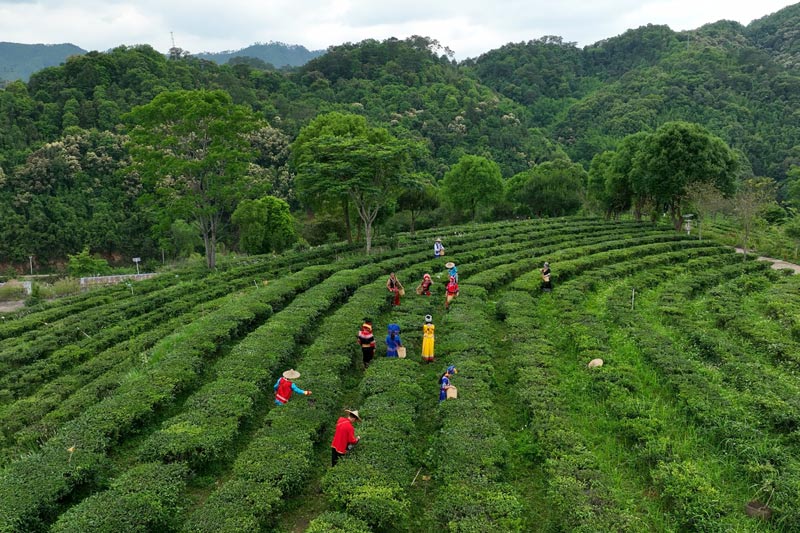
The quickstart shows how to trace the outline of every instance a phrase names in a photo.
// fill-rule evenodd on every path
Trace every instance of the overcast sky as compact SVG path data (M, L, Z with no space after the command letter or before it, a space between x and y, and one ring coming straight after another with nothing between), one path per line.
M332 45L372 38L381 40L390 37L429 36L454 51L457 59L474 57L509 42L526 41L548 35L557 35L584 46L649 23L669 25L675 31L693 29L721 19L734 20L745 25L795 2L780 0L547 0L227 0L223 1L187 0L0 0L0 41L55 44L69 42L88 50L106 50L119 45L149 44L165 53L171 45L170 32L174 33L176 45L191 52L237 50L258 42L276 41L302 45L309 49L323 49Z

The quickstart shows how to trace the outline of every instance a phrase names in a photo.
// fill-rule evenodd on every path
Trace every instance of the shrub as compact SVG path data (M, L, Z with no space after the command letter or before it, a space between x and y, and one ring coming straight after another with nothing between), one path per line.
M682 527L697 531L716 531L715 523L723 513L719 493L709 480L707 475L698 464L690 460L679 462L661 462L651 474L666 502L674 511L675 516L680 520Z
M308 533L370 533L371 531L368 525L364 522L346 513L336 512L327 512L322 514L311 522L305 532Z
M175 511L180 502L188 471L187 465L179 464L164 465L159 463L138 465L115 480L110 489L92 496L62 515L50 531L59 533L91 531L101 533L116 533L124 531L165 531L174 530L177 525L179 516Z
M0 301L7 301L20 300L25 298L26 292L23 285L12 281L0 287Z

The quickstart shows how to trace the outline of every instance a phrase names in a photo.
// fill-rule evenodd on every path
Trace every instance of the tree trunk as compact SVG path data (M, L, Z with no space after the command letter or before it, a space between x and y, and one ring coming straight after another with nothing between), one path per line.
M676 231L680 232L682 229L682 219L680 207L673 203L672 203L669 208L670 215L673 226Z
M371 251L372 229L370 221L364 220L365 241L366 245L366 254L369 255Z
M410 225L410 232L411 236L415 236L415 212L412 208L410 211L411 222Z
M636 221L641 223L642 217L642 210L644 203L641 198L636 198L634 205L634 216Z
M350 221L349 202L349 198L345 197L342 202L342 207L344 216L346 231L346 236L348 243L353 243L351 225Z

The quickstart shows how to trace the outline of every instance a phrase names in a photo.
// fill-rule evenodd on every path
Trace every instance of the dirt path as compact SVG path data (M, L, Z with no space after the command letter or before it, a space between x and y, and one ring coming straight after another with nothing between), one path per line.
M24 306L24 300L17 301L12 301L0 302L0 313L10 313L19 309Z
M763 256L759 256L756 260L763 261L767 261L772 263L772 269L791 269L796 274L800 272L800 265L799 265L781 260ZM735 249L737 253L744 253L744 249L737 247Z

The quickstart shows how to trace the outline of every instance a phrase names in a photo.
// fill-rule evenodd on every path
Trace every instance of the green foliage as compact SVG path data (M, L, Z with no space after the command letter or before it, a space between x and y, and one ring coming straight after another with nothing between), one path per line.
M704 128L698 125L684 122L670 122L661 126L651 135L645 138L634 158L634 165L639 168L642 181L640 188L658 204L668 208L675 228L680 230L681 218L681 198L685 195L687 186L695 183L708 182L724 193L732 193L735 187L735 173L738 167L738 162L729 147L719 138L711 134Z
M188 476L188 467L180 463L165 465L158 463L137 465L113 482L109 490L100 493L86 500L62 515L51 530L58 532L81 532L91 530L99 532L112 533L123 531L149 531L174 529L181 519L173 510L180 505L182 499L181 494Z
M723 511L720 505L720 497L718 492L704 474L702 468L692 460L679 463L660 463L653 473L653 480L659 488L665 501L672 507L681 518L681 527L703 531L716 531L721 529L717 526L717 520Z
M175 219L170 226L170 244L173 251L176 256L182 258L189 257L202 242L197 228L191 224L182 219Z
M546 162L536 166L532 169L514 177L508 182L507 197L518 204L517 210L530 216L561 216L573 214L581 207L587 180L587 174L581 165L572 163L567 160L560 159L550 162Z
M308 529L305 529L306 533L370 533L371 530L365 522L346 513L334 512L325 512L310 522Z
M87 246L80 252L73 255L68 255L69 260L67 269L71 277L78 277L104 275L110 273L110 268L106 259L98 257L92 256L89 251L89 247Z
M244 136L257 128L257 121L249 109L234 104L229 94L222 91L176 91L161 93L148 104L135 108L124 117L131 126L131 154L135 162L134 169L143 176L144 183L154 196L144 196L176 218L184 217L196 220L203 238L206 251L207 266L213 269L216 264L217 234L221 225L230 215L239 199L250 196L256 196L263 192L263 184L245 175L252 156L252 149Z
M242 251L253 254L276 252L282 252L296 242L295 222L285 201L272 196L267 196L258 200L244 200L238 205L231 218L232 222L239 227L240 247Z
M422 148L415 143L398 139L382 128L369 128L364 117L334 112L319 116L302 130L293 144L293 163L298 173L296 180L299 194L307 200L314 198L314 202L325 201L352 202L364 227L366 251L370 252L374 222L380 211L400 194L404 185L416 181L410 172L413 161ZM344 216L349 224L349 212L345 207Z
M479 206L487 206L501 197L503 190L503 183L500 169L498 164L482 156L470 155L464 155L459 160L445 175L442 184L443 194L446 202L455 209L468 211L472 220L475 219L476 211Z

